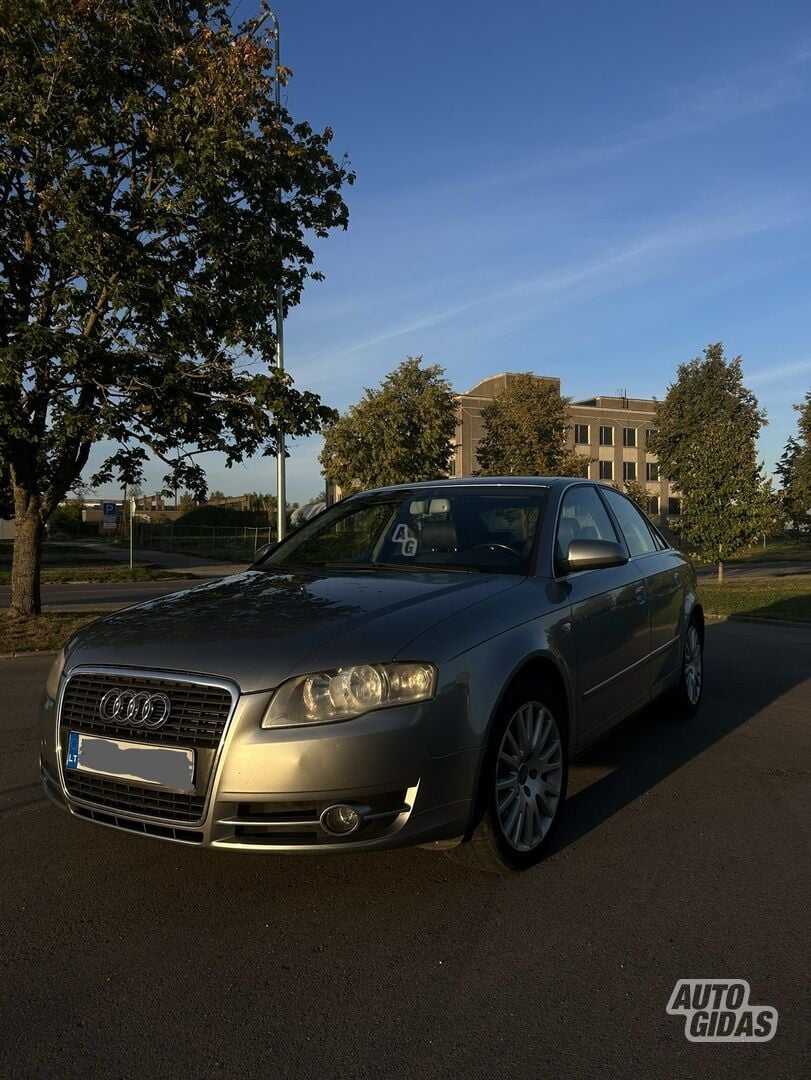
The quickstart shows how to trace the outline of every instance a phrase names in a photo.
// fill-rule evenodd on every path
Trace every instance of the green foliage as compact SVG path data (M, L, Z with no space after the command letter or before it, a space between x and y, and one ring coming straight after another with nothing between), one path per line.
M798 438L790 437L787 442L782 456L776 467L781 483L780 497L783 510L787 520L797 527L811 525L811 433L811 391L807 391L804 402L795 406L800 415L798 423Z
M454 448L453 444L456 422L456 397L439 364L422 368L422 357L408 357L399 367L385 378L378 389L366 389L364 398L326 429L324 446L320 459L326 479L340 486L345 493L355 488L366 488L421 481L447 477Z
M671 521L686 547L719 566L720 577L723 562L775 527L776 507L770 483L765 480L756 456L756 439L765 419L753 394L743 386L740 357L727 361L721 342L707 347L703 359L697 357L681 367L663 402L657 403L655 422L657 428L648 445L658 457L661 469L683 498L682 516Z
M149 453L166 463L166 489L187 488L200 498L206 489L198 454L218 450L230 465L254 453L275 454L278 423L292 436L314 433L333 415L314 393L295 391L289 378L271 367L275 348L272 314L277 284L281 284L286 308L298 303L307 278L317 278L310 241L348 223L341 187L354 179L346 163L331 156L331 130L317 132L274 105L274 40L260 25L263 12L234 29L226 6L206 0L108 0L104 4L61 0L5 0L0 40L0 453L14 488L19 534L29 546L41 532L42 524L78 479L96 442L111 441L116 448L90 483L136 483Z
M51 516L49 522L51 534L62 533L72 536L76 536L81 532L82 524L82 504L78 501L72 501L57 507Z
M509 475L586 476L588 467L588 458L567 449L565 444L568 425L568 406L571 400L561 396L555 384L539 379L531 371L517 375L508 382L505 388L483 411L483 435L478 445L477 456L482 474L492 476Z

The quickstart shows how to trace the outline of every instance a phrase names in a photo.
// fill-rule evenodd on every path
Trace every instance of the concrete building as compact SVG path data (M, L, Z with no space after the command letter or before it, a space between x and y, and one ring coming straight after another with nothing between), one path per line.
M648 494L648 514L660 521L680 513L681 505L666 478L660 476L656 458L646 447L654 422L654 400L631 398L621 393L616 396L601 396L571 403L567 443L569 448L589 458L588 478L611 483L622 491L625 483L633 482L644 486ZM483 432L482 411L516 376L512 373L503 373L483 380L466 393L459 394L456 436L457 449L454 457L452 475L459 477L470 476L478 469L476 449ZM554 377L538 376L541 380L553 384L560 391L560 380Z

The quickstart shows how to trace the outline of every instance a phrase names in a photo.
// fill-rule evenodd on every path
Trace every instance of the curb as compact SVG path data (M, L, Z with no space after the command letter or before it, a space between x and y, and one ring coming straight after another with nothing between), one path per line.
M784 620L765 617L736 614L725 615L721 614L711 614L705 612L705 620L715 622L728 622L728 621L761 625L803 629L811 630L811 622L806 622L794 620Z
M35 657L56 656L59 650L43 650L41 651L31 651L12 653L8 653L0 654L0 660L16 659L22 657Z

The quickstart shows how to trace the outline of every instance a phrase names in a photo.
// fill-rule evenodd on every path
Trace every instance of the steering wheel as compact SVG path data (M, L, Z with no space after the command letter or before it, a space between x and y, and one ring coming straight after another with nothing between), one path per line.
M512 558L518 562L523 562L523 557L508 545L496 542L491 543L485 542L474 545L469 551L472 552L481 549L486 549L490 551L503 551L509 554Z

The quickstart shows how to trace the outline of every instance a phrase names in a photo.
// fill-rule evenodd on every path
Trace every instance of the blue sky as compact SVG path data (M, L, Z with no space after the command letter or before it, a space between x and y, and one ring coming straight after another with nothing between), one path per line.
M327 281L310 284L286 328L286 362L300 387L317 390L328 404L344 409L409 354L442 364L459 390L499 370L527 370L561 376L564 392L577 398L626 388L631 395L662 397L677 368L711 341L724 340L729 355L742 354L746 379L769 414L760 449L770 469L796 424L793 409L811 383L811 143L808 136L811 95L811 7L806 1L642 3L421 0L407 5L371 0L278 0L283 61L295 74L285 93L293 116L335 129L334 150L348 152L359 179L349 193L350 229L317 245L317 262ZM226 471L214 456L207 462L211 487L233 492L274 489L274 461L266 458ZM289 464L289 498L302 500L321 488L317 438L294 443ZM252 12L255 0L241 0L238 18ZM162 470L153 469L144 488L154 490Z

